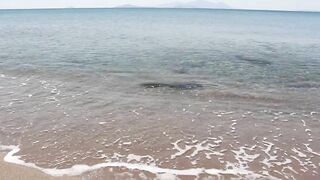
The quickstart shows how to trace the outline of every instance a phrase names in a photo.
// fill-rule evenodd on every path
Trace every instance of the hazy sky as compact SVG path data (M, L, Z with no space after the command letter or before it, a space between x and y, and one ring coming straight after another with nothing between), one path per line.
M154 6L174 2L187 2L192 0L0 0L0 9L13 8L46 8L81 7L111 7L124 4L128 4L144 6ZM257 9L267 9L290 10L313 10L320 11L320 0L207 0L213 2L221 2L225 3L234 8Z

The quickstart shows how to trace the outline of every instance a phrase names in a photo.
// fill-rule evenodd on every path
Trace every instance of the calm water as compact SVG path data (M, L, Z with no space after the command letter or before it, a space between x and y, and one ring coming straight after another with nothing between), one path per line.
M320 177L320 13L219 10L137 9L66 9L62 10L0 10L0 145L19 145L20 150L17 154L26 162L34 163L38 168L58 168L66 171L45 171L52 175L77 174L69 168L77 164L88 164L88 170L98 163L104 167L93 174L88 172L83 176L99 178L114 177L143 179L162 178L215 178L316 179Z

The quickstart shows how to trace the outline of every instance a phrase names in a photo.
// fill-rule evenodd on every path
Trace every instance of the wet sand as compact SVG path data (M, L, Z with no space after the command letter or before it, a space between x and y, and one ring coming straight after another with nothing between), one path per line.
M67 176L61 177L54 177L47 175L40 171L35 169L31 168L6 162L3 160L6 153L0 153L0 179L3 180L79 180L82 178L78 177L65 177Z
M140 87L146 80L130 83L121 79L102 78L98 76L67 79L59 76L54 78L33 76L27 77L7 74L2 77L0 83L0 92L4 97L0 113L0 146L13 145L11 159L20 164L31 163L38 169L45 169L48 175L81 175L87 179L113 179L117 176L139 179L145 178L155 178L166 173L179 177L184 176L188 178L203 177L224 178L230 176L241 178L257 177L275 179L313 179L319 176L320 151L319 110L316 106L319 102L318 89L310 90L307 96L297 90L286 91L286 94L279 90L272 93L260 92L250 92L229 89L225 90L221 87L212 87L203 82L203 88L188 90L181 90L181 84L151 84L154 88ZM92 83L99 79L100 84ZM128 87L125 91L119 88ZM186 82L181 80L175 82Z

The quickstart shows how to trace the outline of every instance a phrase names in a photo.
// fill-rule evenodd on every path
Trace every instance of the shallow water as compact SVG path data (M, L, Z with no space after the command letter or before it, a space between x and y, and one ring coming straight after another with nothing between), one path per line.
M212 177L226 178L303 179L319 179L320 147L320 70L320 20L320 13L266 12L260 11L150 9L72 9L68 10L0 10L0 145L18 145L20 150L13 148L17 153L8 158L17 162L15 155L21 155L20 159L52 175L75 174L100 168L95 176L103 177L168 178L174 175L181 178ZM85 164L89 167L67 169L78 164Z

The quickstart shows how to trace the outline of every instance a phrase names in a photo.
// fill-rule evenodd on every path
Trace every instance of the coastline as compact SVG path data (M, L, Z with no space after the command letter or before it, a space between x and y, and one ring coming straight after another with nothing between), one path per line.
M123 177L127 175L127 170L134 174L127 176L133 178L134 176L145 177L145 176L131 170L138 170L154 174L159 179L175 179L180 176L192 176L199 177L205 174L212 176L230 175L233 174L240 177L246 175L251 178L264 178L265 176L247 170L240 167L234 167L234 169L206 169L202 168L180 169L168 169L150 165L136 164L116 162L102 163L90 166L86 165L74 165L73 167L66 169L46 169L39 167L32 163L25 162L19 158L21 156L13 156L21 149L17 146L0 146L0 172L7 172L0 174L0 179L21 180L30 180L28 179L37 180L55 179L72 180L82 179L84 178L89 179L104 178L113 179L118 176ZM111 173L98 173L107 170L108 167ZM279 179L269 175L268 179ZM15 173L18 169L19 173ZM118 175L114 172L117 171ZM7 154L3 153L7 152Z
M320 43L315 29L320 29L320 14L233 11L225 10L217 11L185 9L155 10L147 9L131 10L118 8L117 10L91 9L0 11L0 51L0 93L1 99L0 112L0 180L77 179L96 180L105 179L275 179L320 180L320 86L319 61Z
M82 178L78 177L68 177L70 176L56 177L50 176L36 169L24 166L6 162L5 163L4 158L6 154L7 153L3 151L1 152L0 153L0 179L7 180L31 180L29 179L36 180L79 180Z

